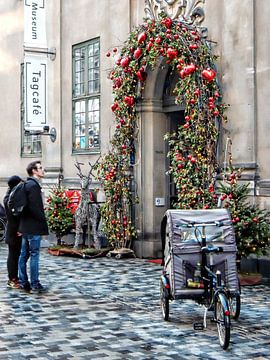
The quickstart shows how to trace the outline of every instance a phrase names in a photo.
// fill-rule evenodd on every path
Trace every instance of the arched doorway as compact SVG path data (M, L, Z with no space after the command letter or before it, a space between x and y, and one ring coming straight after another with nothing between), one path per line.
M169 166L169 161L167 157L169 143L164 140L164 135L168 132L172 132L177 129L177 126L184 123L184 105L179 105L175 104L175 98L173 91L175 84L179 79L179 75L165 64L163 59L155 69L156 70L148 71L148 79L144 91L144 95L140 105L139 128L140 137L138 143L139 161L135 170L135 182L137 186L138 195L141 200L136 209L136 223L138 230L139 237L134 244L136 254L141 257L159 257L161 249L160 234L160 226L161 220L166 210L172 207L172 204L176 197L176 191L174 181L167 173Z
M163 88L163 111L166 115L168 119L169 125L168 123L170 133L177 131L179 125L184 125L184 114L185 104L177 105L175 102L175 96L174 91L176 83L179 81L179 74L175 71L173 71L170 66L168 69ZM166 180L167 184L166 199L167 208L172 208L174 203L177 199L176 190L176 186L171 175L168 175ZM166 167L166 174L170 166L170 162L167 155L165 159ZM169 145L166 141L166 155L169 150Z

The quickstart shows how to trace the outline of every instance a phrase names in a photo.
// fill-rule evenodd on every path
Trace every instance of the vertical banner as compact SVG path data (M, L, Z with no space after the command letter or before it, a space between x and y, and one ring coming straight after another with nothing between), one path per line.
M25 55L24 62L24 78L25 82L24 86L25 92L25 125L24 123L25 130L43 130L43 128L47 123L47 60L41 57L32 55Z
M24 0L24 40L25 46L36 47L46 47L47 43L46 36L46 17L45 0Z

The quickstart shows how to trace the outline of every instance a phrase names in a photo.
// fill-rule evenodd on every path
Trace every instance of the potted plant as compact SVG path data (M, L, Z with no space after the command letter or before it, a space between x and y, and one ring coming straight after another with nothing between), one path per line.
M74 216L71 209L70 204L70 199L66 196L65 191L62 187L54 187L50 192L50 194L47 200L47 206L45 212L47 219L49 230L56 235L57 241L57 245L61 245L61 240L64 235L68 234L74 225Z

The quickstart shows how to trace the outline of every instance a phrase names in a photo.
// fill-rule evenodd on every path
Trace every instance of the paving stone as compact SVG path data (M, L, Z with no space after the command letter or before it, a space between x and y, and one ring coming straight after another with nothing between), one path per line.
M42 247L40 260L41 282L49 287L48 293L36 295L6 288L7 274L6 268L7 246L1 242L0 247L0 359L11 360L37 359L42 360L75 360L108 359L135 360L205 359L210 360L235 359L253 359L264 360L270 358L269 340L270 332L270 287L266 286L243 287L241 296L242 304L240 319L236 322L232 320L231 341L228 351L224 351L220 348L216 326L207 317L207 329L200 331L193 331L193 323L203 320L204 309L191 300L170 302L170 322L163 321L159 304L159 279L161 272L161 266L142 259L131 259L99 258L90 260L66 257L55 257L48 254L46 249Z

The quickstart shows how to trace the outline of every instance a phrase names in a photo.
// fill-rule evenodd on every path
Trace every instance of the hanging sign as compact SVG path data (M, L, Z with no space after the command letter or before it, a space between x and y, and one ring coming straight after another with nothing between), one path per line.
M45 0L24 0L24 40L25 46L36 47L46 47L47 42L46 37L46 13L45 4L46 4Z
M24 59L24 78L25 82L24 86L25 92L25 118L24 124L25 130L42 130L47 124L47 60L42 57L26 55Z

